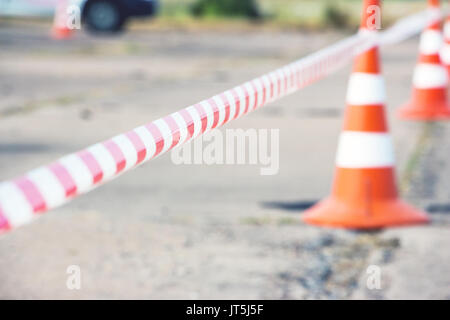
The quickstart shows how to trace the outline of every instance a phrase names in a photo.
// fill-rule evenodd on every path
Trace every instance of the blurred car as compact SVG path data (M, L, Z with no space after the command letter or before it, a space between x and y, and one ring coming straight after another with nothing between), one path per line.
M149 17L155 15L157 8L157 0L78 0L83 3L81 7L82 9L82 22L92 31L109 32L120 31L128 19L134 17Z
M157 10L158 4L158 0L68 0L69 4L76 5L80 8L82 23L86 26L88 30L95 32L115 32L120 31L129 19L135 17L150 17L155 15ZM0 16L49 16L54 14L56 5L59 0L0 0Z

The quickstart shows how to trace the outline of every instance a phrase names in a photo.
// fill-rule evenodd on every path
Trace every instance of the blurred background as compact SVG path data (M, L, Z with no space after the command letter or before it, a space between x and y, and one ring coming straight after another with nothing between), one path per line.
M300 218L303 210L329 194L333 176L337 138L341 130L350 65L315 84L229 124L227 128L280 129L280 171L276 176L261 176L257 165L228 166L174 165L168 154L160 157L2 237L0 241L0 298L77 299L115 298L194 299L347 299L450 298L450 255L449 182L450 127L444 122L428 124L399 121L394 115L396 109L410 97L412 72L417 58L418 36L400 44L382 49L382 61L388 94L387 113L396 150L398 184L403 197L409 202L429 212L432 219L431 225L363 232L318 228L304 224ZM305 56L352 34L357 30L362 0L133 0L71 1L80 6L82 19L81 31L54 33L54 0L0 0L0 181L6 180L65 155L171 113ZM426 1L384 0L383 27L387 27L398 19L425 9ZM82 285L81 290L68 290L66 267L76 264L81 269ZM368 268L371 264L381 267L381 289L371 290L366 285Z
M103 1L82 0L68 1L79 6L87 12L82 14L89 20L91 19L91 11L97 11L92 13L98 19L108 19L114 14L126 18L136 16L155 17L149 26L147 22L141 21L140 27L173 27L192 28L203 26L213 27L222 24L233 25L252 24L257 23L258 27L267 26L279 28L288 28L321 29L329 27L352 28L358 25L360 12L360 1L356 0L218 0L110 0ZM58 0L0 0L0 15L14 17L22 16L45 19L53 15L54 8ZM423 1L417 0L392 0L385 2L384 26L386 26L399 17L423 8ZM86 21L95 25L95 21ZM96 5L92 8L94 1Z

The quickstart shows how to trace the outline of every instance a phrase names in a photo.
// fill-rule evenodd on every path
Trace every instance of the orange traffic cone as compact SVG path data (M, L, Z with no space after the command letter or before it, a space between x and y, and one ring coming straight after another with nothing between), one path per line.
M444 43L440 53L441 60L443 64L446 68L449 76L450 74L450 14L449 17L448 15L444 24Z
M331 196L317 204L305 212L303 218L305 222L319 225L359 229L367 229L426 222L428 217L422 212L411 207L399 199L395 180L393 148L384 113L385 95L384 81L380 72L380 67L377 46L358 55L355 60L353 72L350 78L347 93L347 107L343 131L340 137L337 154L335 178ZM380 5L379 0L365 0L361 27L360 32L376 32L366 30L367 8L372 5Z
M71 37L73 32L67 25L68 17L67 11L68 5L68 0L58 0L55 10L54 20L53 24L52 33L52 37L55 39L66 39Z
M450 119L450 106L447 102L447 97L448 75L447 71L441 62L440 53L442 46L441 22L434 22L427 26L421 35L419 51L420 51L418 63L415 68L413 78L413 86L412 99L404 106L399 111L399 116L404 119L421 120L428 121L446 119ZM429 0L429 12L432 13L439 10L439 0Z

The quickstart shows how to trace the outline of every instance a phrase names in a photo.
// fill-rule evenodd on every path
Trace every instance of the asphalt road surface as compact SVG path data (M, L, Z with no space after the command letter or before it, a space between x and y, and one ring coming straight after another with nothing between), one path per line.
M167 154L0 238L0 298L112 299L116 298L185 299L254 299L359 298L370 299L427 298L450 299L450 182L450 125L446 123L423 124L400 121L395 116L395 109L409 97L412 70L416 59L418 39L383 49L383 69L387 86L389 119L396 150L398 182L405 199L430 213L432 221L429 225L381 230L368 233L313 227L301 222L302 210L329 193L333 175L337 138L341 129L345 95L350 66L322 81L229 124L224 128L280 129L280 158L278 175L261 176L258 165L175 165ZM95 38L81 33L67 41L59 42L48 39L48 25L7 22L0 24L0 180L12 178L30 169L185 107L292 61L347 36L339 32L223 31L132 31L119 37ZM73 291L67 288L67 268L72 265L80 266L82 288ZM372 290L367 285L371 264L381 270L381 288Z

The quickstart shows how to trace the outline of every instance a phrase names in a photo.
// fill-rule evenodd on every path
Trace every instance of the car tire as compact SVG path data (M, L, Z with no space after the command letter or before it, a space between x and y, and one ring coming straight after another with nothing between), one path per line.
M114 33L118 32L122 30L125 23L125 18L121 12L120 8L114 1L110 0L92 0L87 3L83 11L83 19L84 23L89 31L93 33Z

